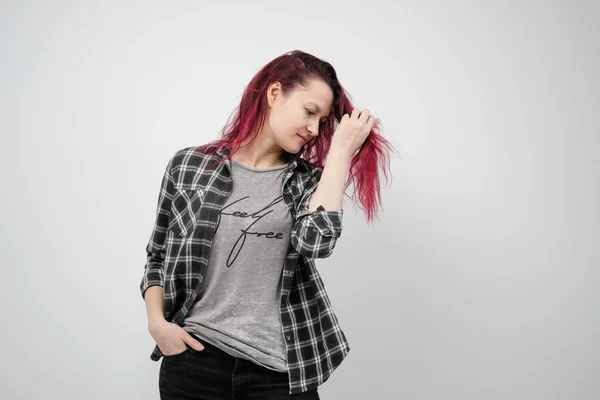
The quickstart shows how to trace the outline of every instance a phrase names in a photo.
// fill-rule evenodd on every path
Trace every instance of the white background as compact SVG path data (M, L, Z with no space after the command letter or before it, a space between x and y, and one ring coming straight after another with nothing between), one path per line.
M162 173L171 154L184 147L203 144L217 137L253 75L266 63L285 52L299 48L332 63L358 108L368 108L383 121L383 133L402 153L392 159L393 183L383 189L384 210L371 226L349 201L345 206L344 231L332 257L317 262L351 349L350 355L320 389L322 399L592 400L600 398L599 194L600 170L600 60L599 3L594 1L395 1L345 2L225 1L3 1L0 10L0 117L2 177L1 319L0 398L14 399L158 399L158 368L149 356L155 344L147 330L146 310L139 289Z

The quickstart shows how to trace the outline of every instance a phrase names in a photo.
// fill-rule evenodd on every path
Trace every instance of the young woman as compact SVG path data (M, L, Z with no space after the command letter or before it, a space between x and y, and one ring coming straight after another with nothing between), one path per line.
M147 247L147 261L140 287L147 309L149 331L156 344L150 358L156 362L162 357L158 387L162 399L318 399L317 387L324 383L349 352L349 345L336 317L313 259L330 256L342 231L343 197L350 183L354 184L354 198L371 223L380 204L380 169L388 178L390 144L379 134L377 121L368 110L354 109L330 64L304 52L292 51L273 60L257 73L246 89L232 123L225 126L221 138L205 145L178 150L169 161L162 181L154 228Z

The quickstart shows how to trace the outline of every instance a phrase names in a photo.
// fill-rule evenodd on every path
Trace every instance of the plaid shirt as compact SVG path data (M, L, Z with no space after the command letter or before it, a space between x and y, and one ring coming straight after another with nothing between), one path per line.
M326 211L322 206L312 213L307 207L321 176L323 168L314 166L294 154L285 174L282 191L284 201L294 219L291 235L291 245L286 255L283 268L280 312L287 353L287 365L291 394L299 393L316 387L325 382L349 352L350 348L334 312L314 260L330 256L341 233L343 211ZM210 149L212 145L202 147L190 147L177 151L169 161L162 180L154 228L147 246L147 260L140 286L143 299L146 289L152 286L162 286L164 293L164 308L166 320L180 325L193 304L204 278L221 209L231 193L233 184L230 159L216 166L214 162L227 156L227 150L219 150L212 156L202 149ZM162 354L157 344L149 358L158 362Z

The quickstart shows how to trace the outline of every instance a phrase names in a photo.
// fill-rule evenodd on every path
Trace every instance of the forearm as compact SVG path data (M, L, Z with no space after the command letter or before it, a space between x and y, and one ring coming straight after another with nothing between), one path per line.
M338 211L343 209L344 190L350 164L350 157L340 152L335 152L329 151L320 180L309 204L309 211L315 211L321 205L328 211Z
M160 321L164 320L164 300L163 287L157 285L148 288L145 293L144 299L145 298L148 321L149 326L153 321Z

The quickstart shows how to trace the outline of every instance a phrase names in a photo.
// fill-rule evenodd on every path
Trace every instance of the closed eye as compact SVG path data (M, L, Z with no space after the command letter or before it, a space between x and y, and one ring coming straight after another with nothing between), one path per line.
M315 112L309 109L305 109L308 115L311 116L315 115ZM319 121L320 124L324 124L327 120L327 118L324 118Z

